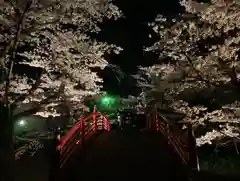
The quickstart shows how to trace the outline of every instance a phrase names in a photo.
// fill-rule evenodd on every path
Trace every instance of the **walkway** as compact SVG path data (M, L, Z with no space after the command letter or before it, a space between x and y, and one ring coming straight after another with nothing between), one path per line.
M71 159L73 162L68 164L66 169L61 177L64 181L68 181L72 180L76 181L81 180L112 179L127 179L131 178L134 179L143 177L149 180L155 180L160 177L162 181L179 180L183 175L182 165L180 164L180 160L168 148L161 135L157 133L139 132L121 132L113 130L109 132L100 134L92 140L91 139L89 144L85 146L84 152L79 151L80 154Z

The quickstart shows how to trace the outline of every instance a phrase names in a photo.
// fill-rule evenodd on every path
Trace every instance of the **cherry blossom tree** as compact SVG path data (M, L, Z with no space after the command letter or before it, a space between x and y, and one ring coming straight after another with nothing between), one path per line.
M239 17L240 7L237 1L217 1L213 0L209 3L200 3L193 0L184 0L179 3L186 8L186 13L180 15L174 18L164 17L162 14L156 17L155 21L149 24L158 36L158 41L150 47L144 50L154 52L159 55L159 63L150 67L142 68L137 75L133 75L139 82L139 86L143 88L143 94L141 94L147 105L156 104L162 108L170 110L174 110L185 114L185 116L180 122L193 125L197 139L197 143L198 147L208 144L224 145L226 136L235 145L236 151L239 154L237 143L239 143L240 124L238 115L236 110L239 110L239 56ZM206 130L204 135L198 133L199 128L212 123L218 123L210 130Z
M95 22L101 21L105 18L117 18L120 14L116 7L106 1L84 1L80 0L76 2L68 1L45 1L35 2L29 1L30 5L24 1L25 4L21 4L23 17L19 25L21 27L18 33L17 41L15 44L14 57L18 60L11 61L14 65L12 71L15 77L11 81L9 88L13 95L26 94L33 83L40 84L34 88L35 96L21 101L25 103L33 101L40 101L46 98L46 89L59 92L64 91L59 89L60 87L65 90L66 97L71 97L70 101L76 100L81 100L81 97L88 94L93 94L98 93L100 86L96 85L101 82L96 73L92 72L90 68L97 67L103 69L108 63L101 57L104 52L114 48L114 46L109 45L92 40L87 36L87 32L96 31L100 31ZM16 22L10 18L17 15L12 6L6 3L5 7L2 12L8 13L12 7L12 13L2 17L4 24L3 28L7 30L10 28L15 29L14 24ZM31 71L38 71L38 75L33 76L40 78L41 75L41 80L37 82L28 76L22 75L27 73L20 70L15 70L19 74L14 74L14 69L27 68ZM11 36L8 31L2 37L2 41L9 45L3 49L6 53L11 48L10 37L15 35L13 32ZM10 62L10 55L4 53L1 60L6 64ZM14 96L10 102L16 101ZM2 66L2 68L7 68L7 66ZM4 87L2 83L2 91Z
M35 1L31 0L6 0L1 2L0 13L0 53L0 70L1 114L1 120L4 118L1 124L1 136L7 144L6 152L12 159L12 144L13 120L25 115L34 114L46 117L51 116L78 114L76 110L81 111L87 108L82 103L85 96L87 96L99 93L101 87L102 79L98 77L96 72L93 72L93 68L97 67L102 69L109 64L102 57L104 52L113 50L118 48L116 46L98 42L88 36L88 33L101 31L96 24L107 18L113 18L117 19L121 14L117 7L112 4L110 0L86 0L68 1L50 0L52 1L39 0ZM14 115L14 109L25 104L32 104L32 109ZM10 168L9 158L5 164L6 168Z

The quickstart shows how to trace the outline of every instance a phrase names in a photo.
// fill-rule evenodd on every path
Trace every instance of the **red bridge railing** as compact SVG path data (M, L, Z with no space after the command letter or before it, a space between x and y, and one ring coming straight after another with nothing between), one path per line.
M198 158L196 148L196 140L193 134L192 127L189 123L188 128L188 134L184 134L181 130L180 126L175 123L171 122L163 116L160 115L156 106L154 108L147 112L146 119L147 117L147 121L146 121L148 129L152 129L156 131L160 131L164 136L165 137L167 142L170 146L180 158L183 164L190 170L199 170Z
M188 128L188 133L187 135L182 132L180 126L174 124L158 113L158 109L156 108L149 109L146 114L146 128L162 133L166 139L167 142L172 148L180 158L182 162L188 169L193 170L199 170L197 153L196 150L196 142L195 138L193 134L191 124ZM94 111L89 115L80 119L64 136L59 139L59 145L56 147L60 155L60 168L64 165L68 159L76 149L79 146L83 145L85 141L93 135L100 130L110 131L110 124L108 118L96 111L96 107L94 107Z
M92 135L100 130L103 130L110 131L110 124L108 118L96 111L96 107L94 107L94 111L91 114L80 119L79 120L64 136L59 139L59 144L57 147L57 149L60 155L60 167L62 167L66 162L79 145L83 145L86 140L92 136Z

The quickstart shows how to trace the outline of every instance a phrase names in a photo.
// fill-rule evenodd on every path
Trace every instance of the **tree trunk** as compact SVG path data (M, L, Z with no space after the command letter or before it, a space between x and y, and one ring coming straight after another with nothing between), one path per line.
M200 171L198 159L198 157L196 143L196 139L194 135L192 125L190 124L188 124L188 140L189 144L188 142L189 148L189 157L190 161L189 166L191 169L192 170L196 171Z
M2 181L14 181L14 154L13 135L13 123L11 117L11 110L5 106L3 105L1 105L0 112L0 142L0 168L1 172L0 179Z

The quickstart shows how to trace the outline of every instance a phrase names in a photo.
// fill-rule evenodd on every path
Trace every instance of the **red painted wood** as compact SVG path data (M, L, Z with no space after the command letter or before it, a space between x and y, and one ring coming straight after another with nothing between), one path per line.
M77 144L78 145L82 145L87 138L92 136L96 131L104 129L107 131L110 131L110 123L109 119L105 116L98 112L96 112L96 106L94 106L94 108L93 112L89 115L85 117L79 119L79 121L62 137L61 137L59 141L60 143L57 147L57 149L60 153L61 161L60 165L63 166L64 164L71 155L75 149ZM90 124L88 122L89 120Z

